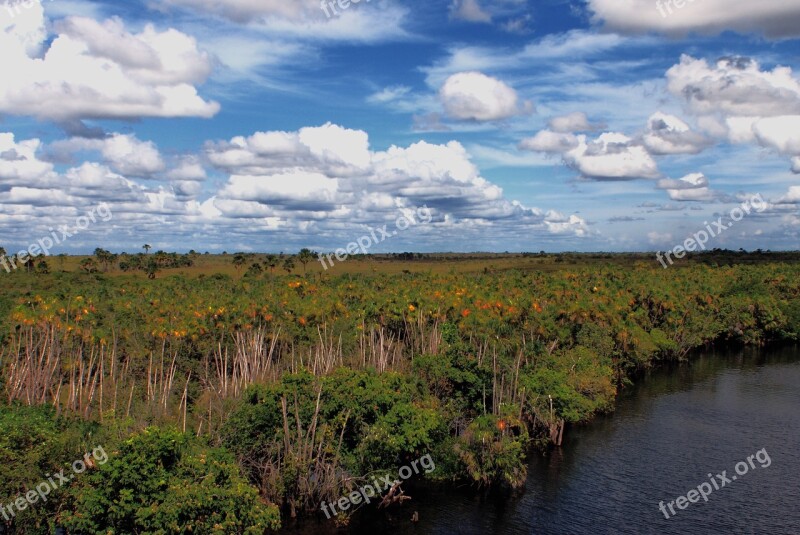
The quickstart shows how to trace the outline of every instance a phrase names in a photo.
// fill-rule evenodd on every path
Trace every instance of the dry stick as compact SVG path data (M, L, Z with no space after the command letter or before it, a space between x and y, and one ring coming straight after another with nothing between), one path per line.
M286 399L284 395L281 398L282 411L284 426L284 443L285 451L287 454L290 449L289 444L289 433L288 420Z
M127 407L126 414L126 418L128 418L130 414L130 410L132 402L133 394L135 386L135 379L133 384L132 384L130 393L129 397L129 401Z
M177 369L176 360L177 360L178 350L174 350L172 363L170 366L170 373L169 377L168 386L164 393L163 398L163 404L166 412L168 401L170 391L171 392L175 377Z
M514 378L512 402L513 403L517 401L518 386L519 372L521 366L521 362L524 351L521 347L518 351L518 356L517 361L515 367L515 378ZM524 335L523 337L523 348L524 346Z
M499 394L500 397L498 401L497 407L494 412L499 415L501 406L502 406L505 392L505 372L503 372L501 376L501 382Z
M316 434L316 429L320 407L322 388L320 383L316 404L315 411L309 431L310 431L311 441L309 447L309 457L313 448L315 440Z
M367 366L366 361L366 349L364 341L365 337L365 333L366 327L363 318L361 324L362 327L359 338L359 346L361 354L362 366L364 369Z
M208 417L208 421L209 433L210 435L213 431L213 423L212 408L213 400L211 396L209 396Z
M104 358L104 346L101 345L100 366L100 400L99 404L100 420L102 423L103 419L103 408L104 386L105 379Z
M153 388L151 384L152 380L152 369L153 353L151 350L149 358L148 370L147 385L147 398L148 404L152 399L152 392Z
M299 413L299 407L297 397L297 393L295 390L294 395L294 401L295 415L297 427L298 442L302 445L303 440L303 436L301 423Z
M118 375L117 370L118 366L117 357L118 340L114 329L112 326L112 332L113 344L111 358L112 369L111 371L114 388L113 403L113 415L117 417L117 410L116 410L118 394Z
M182 402L183 406L183 420L184 418L183 427L183 432L186 433L187 410L188 402L188 386L191 376L191 372L189 372L185 386L184 391Z
M273 336L272 338L268 355L268 363L271 368L271 366L273 361L273 357L279 338L281 330L281 327L278 327L277 331L273 331Z
M63 377L59 380L59 385L57 389L56 394L53 401L54 406L56 409L56 415L58 418L61 414L60 392L63 385Z
M56 372L60 366L60 348L56 347L57 339L54 325L50 325L46 338L50 340L50 348L48 351L47 377L46 377L42 386L42 395L41 402L42 404L46 403L46 395L48 392L53 396L53 389L52 385Z
M92 401L93 401L99 377L99 372L97 371L91 372L95 367L95 359L94 348L91 352L91 357L89 367L87 372L88 374L87 380L91 381L91 386L89 390L89 397L86 403L86 406L84 410L85 416L88 419L90 413L90 409Z
M160 381L159 383L163 389L165 383L164 374L164 359L166 343L166 336L162 341L161 359L160 370ZM164 397L162 393L162 398Z
M497 395L496 391L497 365L497 361L496 346L493 346L493 360L492 367L493 371L492 392L493 414L497 414Z

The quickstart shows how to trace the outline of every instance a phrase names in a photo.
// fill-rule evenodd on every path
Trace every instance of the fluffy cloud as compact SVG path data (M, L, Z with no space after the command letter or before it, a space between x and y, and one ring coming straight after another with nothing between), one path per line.
M326 176L339 177L358 175L365 173L370 163L368 137L365 132L346 129L330 123L318 128L304 128L296 132L259 132L247 138L240 136L234 138L228 142L212 143L207 146L207 155L211 163L217 167L233 174L258 176L287 173L297 169L308 169L321 170Z
M371 95L367 99L368 102L378 104L383 104L396 101L404 97L411 92L411 88L406 86L393 86L382 89L382 90Z
M239 25L243 31L248 32L247 39L263 43L263 37L271 40L267 48L261 47L260 55L272 56L275 50L285 48L288 41L309 43L314 42L381 42L410 38L409 33L404 28L408 9L393 3L373 2L369 0L351 1L348 8L343 9L337 0L167 0L170 4L194 10L197 14L223 18ZM235 62L249 61L233 57ZM227 39L230 44L242 41ZM232 53L239 51L227 50Z
M592 140L585 135L579 135L542 130L532 137L524 139L518 145L518 149L553 154L561 154L566 164L580 172L584 178L602 181L610 181L659 178L660 173L649 149L655 154L690 152L689 148L701 143L702 136L697 136L690 132L687 125L675 117L656 113L650 120L648 133L641 139L634 139L621 133L607 132ZM572 114L555 123L562 130L567 130L569 126L588 126L588 121L583 114Z
M558 212L551 211L547 213L544 222L549 231L554 234L574 234L578 236L586 236L590 234L590 231L585 220L576 215L572 215L567 217Z
M577 170L586 178L597 180L629 180L643 178L651 179L656 178L660 175L656 163L644 147L638 144L632 139L620 133L604 133L594 140L587 142L586 136L579 136L579 146L564 154L565 161L571 166Z
M117 203L122 202L130 203L135 202L141 202L145 201L144 189L122 176L114 172L109 167L93 162L86 162L81 165L70 169L65 173L64 178L68 185L66 190L77 197L82 197L93 202Z
M262 18L277 17L293 20L303 20L313 16L322 16L319 0L293 0L289 1L283 0L167 0L171 4L189 7L217 14L238 22L247 22Z
M575 112L567 115L553 118L549 122L549 129L558 133L571 133L592 131L601 129L605 126L597 124L597 125L590 123L586 114L582 112Z
M439 95L447 115L452 118L459 120L490 121L506 119L518 114L532 110L532 105L526 102L520 106L519 99L516 91L502 81L479 72L472 71L455 74L449 77L441 87Z
M205 169L196 157L189 156L180 159L177 165L166 174L167 179L185 182L186 181L193 181L202 182L208 177Z
M57 172L53 164L42 160L39 154L43 152L43 145L39 139L24 140L16 142L12 134L0 133L0 203L6 205L30 205L51 210L55 207L69 207L72 211L101 202L117 203L122 202L129 203L144 202L146 189L116 172L108 166L97 162L85 162L62 173Z
M709 187L709 180L701 173L695 173L685 176L680 179L662 179L657 182L657 188L666 190L671 200L678 201L713 201L718 197Z
M229 182L219 193L220 198L258 203L269 209L276 208L292 211L335 211L339 203L343 200L339 195L339 179L331 178L319 173L295 171L265 176L241 175L231 175ZM269 210L273 215L278 212Z
M800 186L791 186L788 191L787 194L774 201L774 204L781 205L788 204L792 205L796 204L800 204Z
M698 154L710 145L710 141L702 135L692 131L688 125L680 119L674 116L659 112L652 115L648 121L648 129L643 138L644 145L651 154L657 155L680 154Z
M623 2L616 0L587 0L595 22L603 23L610 29L626 33L642 33L657 32L678 36L690 33L715 34L730 30L746 33L758 33L775 38L800 37L800 4L784 0L761 0L757 2L750 0L684 0L681 8L677 7L677 0L630 0Z
M199 51L193 38L173 29L160 32L149 24L139 33L130 33L120 19L111 19L101 23L88 18L72 17L57 23L54 35L47 35L43 11L34 8L25 10L13 19L16 23L4 29L0 23L0 71L15 74L5 78L0 87L0 112L16 115L26 115L63 122L88 118L133 119L143 117L212 117L219 109L219 104L201 99L195 86L205 80L211 71L211 62L205 53Z
M580 145L580 141L577 136L569 133L557 133L547 130L542 130L532 137L522 140L519 145L519 149L539 152L554 153L564 153L576 148Z
M713 136L726 138L732 143L752 143L773 149L782 154L790 156L800 156L800 81L794 77L792 69L787 67L777 67L771 71L762 70L757 62L748 58L723 58L712 67L704 60L683 56L680 63L672 67L667 73L669 91L685 100L689 110L699 116L698 124Z
M116 173L106 165L94 162L85 162L60 173L54 170L52 164L38 158L43 143L36 139L15 142L10 134L0 134L0 204L3 208L0 218L0 232L5 238L6 246L25 246L44 236L50 235L51 229L74 225L77 217L85 215L104 202L113 214L112 221L99 221L58 247L54 252L70 251L86 251L103 244L114 243L138 244L142 238L156 243L165 236L165 226L169 225L169 234L178 241L199 231L197 224L210 223L209 219L199 220L203 217L199 204L188 198L192 195L176 187L148 189Z
M37 139L17 142L13 133L0 133L0 191L6 190L15 185L26 185L51 178L54 173L52 164L38 159L37 153L43 144Z
M95 151L100 153L104 161L116 172L123 175L138 177L150 177L157 173L164 171L166 166L158 149L152 141L140 141L133 135L114 134L107 137L98 139L74 138L54 143L48 148L55 157L65 159L77 151Z
M789 116L781 116L765 118L759 120L754 123L752 127L753 132L758 142L764 146L776 149L779 153L790 155L800 155L800 115L793 115Z
M798 174L800 174L800 157L796 157L792 159L792 172Z
M450 9L451 15L453 18L470 22L475 22L488 23L492 21L491 15L480 6L477 0L453 0Z
M297 132L264 132L207 145L207 156L210 162L229 174L229 181L214 198L214 205L224 217L266 218L280 224L282 229L293 228L304 233L313 231L322 236L331 235L338 228L350 227L354 224L374 225L397 217L398 210L424 205L433 210L438 231L459 229L471 233L513 228L540 232L543 236L558 235L584 236L592 234L588 224L580 217L555 215L505 199L502 189L483 178L464 147L459 143L435 144L419 142L406 147L393 146L384 151L370 151L367 133L329 124L316 128L304 128Z
M725 58L720 60L712 67L704 60L683 55L679 64L669 69L667 73L668 89L674 95L685 99L691 111L699 115L708 115L717 113L737 117L758 117L800 114L800 83L792 75L792 69L787 67L777 67L771 71L762 71L758 62L748 58Z
M341 246L368 228L393 223L401 211L424 205L432 209L433 221L393 240L392 248L421 250L474 250L477 243L502 242L504 248L526 249L533 238L540 244L574 242L578 247L582 238L597 234L582 216L528 207L505 197L501 188L482 177L466 149L457 141L441 144L422 142L372 152L366 132L328 124L291 132L263 132L207 144L204 156L179 156L156 176L172 180L169 186L146 187L117 171L130 155L129 151L104 150L106 140L64 140L60 147L73 147L72 157L99 156L103 162L86 161L59 173L39 155L45 152L40 140L16 141L11 134L0 134L0 202L5 207L0 217L0 232L24 243L46 234L47 227L65 224L102 202L107 202L114 215L113 221L99 225L64 246L69 250L90 250L114 236L115 243L126 249L146 241L158 248L179 248L202 230L206 249L243 249L268 235L270 244L280 243L282 248L312 247L323 251ZM204 200L197 200L205 174L201 161L211 163L229 176L225 183ZM143 143L131 135L122 142L110 138L108 145L136 146ZM75 146L76 141L87 142L87 146ZM508 236L521 237L510 242Z

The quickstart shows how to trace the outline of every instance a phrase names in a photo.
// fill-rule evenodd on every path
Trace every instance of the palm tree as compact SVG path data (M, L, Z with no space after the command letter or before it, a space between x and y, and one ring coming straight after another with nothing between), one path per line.
M261 264L256 262L251 265L247 271L245 276L254 277L256 277L262 273L263 271Z
M98 262L104 266L104 271L107 272L110 264L113 264L117 259L117 255L110 252L101 248L95 248L94 255Z
M245 254L243 253L236 253L234 256L233 261L232 261L237 270L237 273L241 270L242 266L247 262L247 258Z
M264 264L269 267L270 271L270 273L273 273L278 264L278 258L275 254L270 254L266 256L266 257Z
M95 273L99 272L97 264L93 258L87 257L81 261L79 267L87 273Z
M23 265L26 269L28 273L30 273L34 271L35 267L35 257L28 255Z
M146 253L147 255L152 248L151 245L147 244L143 245L143 247L145 251L145 255Z
M303 266L304 270L304 275L306 272L306 268L308 263L313 260L317 259L319 257L318 253L314 252L307 248L303 248L299 253L297 257L299 261Z
M36 272L39 273L44 274L48 274L50 273L49 266L45 259L43 258L37 263L36 268Z
M295 268L295 264L292 258L293 257L286 257L283 263L283 269L289 274L291 274L292 270Z

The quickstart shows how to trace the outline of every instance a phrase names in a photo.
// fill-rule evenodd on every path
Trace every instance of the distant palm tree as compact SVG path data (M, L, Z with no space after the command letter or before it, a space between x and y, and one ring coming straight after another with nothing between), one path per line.
M278 264L278 258L276 255L272 254L268 254L265 259L264 264L269 267L270 271L270 273L273 273Z
M98 262L104 266L104 271L107 272L110 265L114 264L117 259L117 255L110 252L101 248L97 248L94 252L94 256L95 256Z
M233 259L233 263L237 270L237 273L241 270L242 266L247 262L247 258L245 254L243 253L236 253Z
M303 271L305 275L306 272L306 267L309 262L318 258L319 257L318 253L314 252L307 248L303 248L299 253L297 257L300 262L303 266Z
M148 254L150 249L152 249L151 245L147 244L146 243L143 247L144 251L145 249L145 254Z

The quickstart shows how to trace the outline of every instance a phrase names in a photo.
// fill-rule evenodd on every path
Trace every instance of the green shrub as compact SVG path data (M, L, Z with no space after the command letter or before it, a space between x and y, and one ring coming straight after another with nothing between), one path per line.
M116 534L166 535L170 534L261 535L267 530L280 528L280 516L277 506L263 504L256 491L241 475L233 457L223 449L209 447L199 440L176 431L154 428L149 428L123 442L116 451L109 452L110 461L77 480L71 490L70 502L59 518L68 529L78 532Z

